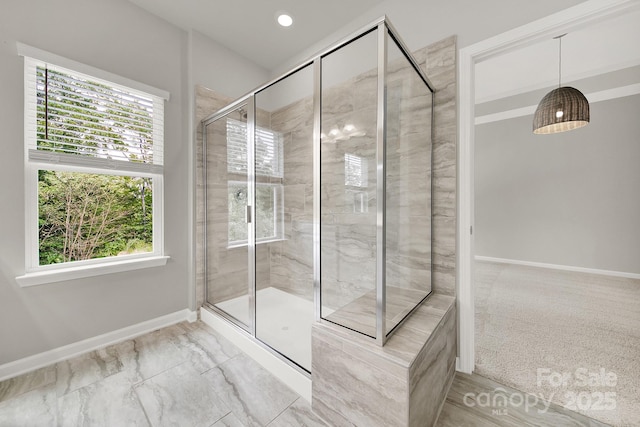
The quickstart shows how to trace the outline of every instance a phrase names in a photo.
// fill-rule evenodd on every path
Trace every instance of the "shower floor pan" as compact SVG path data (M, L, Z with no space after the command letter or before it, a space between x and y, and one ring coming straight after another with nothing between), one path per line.
M313 302L292 294L285 292L273 287L257 290L256 297L256 332L257 338L307 370L311 371L311 328L314 321L314 307ZM216 304L217 307L232 315L245 324L250 325L247 308L249 303L248 295L244 295Z

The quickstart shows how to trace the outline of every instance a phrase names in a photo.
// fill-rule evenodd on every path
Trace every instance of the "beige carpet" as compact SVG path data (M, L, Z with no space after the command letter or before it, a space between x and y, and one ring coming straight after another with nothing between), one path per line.
M476 373L517 389L543 397L593 418L615 426L640 426L640 280L487 262L476 262ZM616 374L617 379L614 386L611 374ZM555 373L566 375L564 382ZM603 369L608 378L599 377ZM539 384L539 369L544 370Z

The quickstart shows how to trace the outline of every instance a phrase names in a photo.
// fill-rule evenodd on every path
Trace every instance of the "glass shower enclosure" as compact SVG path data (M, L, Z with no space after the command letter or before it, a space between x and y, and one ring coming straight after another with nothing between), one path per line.
M384 344L387 339L431 292L432 140L433 88L385 16L271 82L260 87L203 120L205 216L206 306L306 372L311 372L311 329L313 322L331 322Z

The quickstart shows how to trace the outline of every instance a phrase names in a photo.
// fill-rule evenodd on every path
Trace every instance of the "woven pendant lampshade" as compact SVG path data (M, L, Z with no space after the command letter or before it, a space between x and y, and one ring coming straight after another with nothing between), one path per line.
M589 103L585 96L578 90L572 87L561 87L553 90L543 97L538 106L535 112L533 122L533 132L536 134L546 134L557 133L575 129L585 126L590 122L590 116Z
M588 100L580 91L572 87L561 87L561 39L564 35L556 37L560 41L559 80L559 87L546 94L540 102L535 112L533 122L533 132L536 134L549 134L567 131L579 128L587 125L590 120L590 113Z

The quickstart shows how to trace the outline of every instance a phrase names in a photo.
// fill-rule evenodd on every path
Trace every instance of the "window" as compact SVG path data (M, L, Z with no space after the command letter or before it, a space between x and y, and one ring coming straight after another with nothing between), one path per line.
M349 153L345 153L344 157L345 171L345 186L351 186L365 188L368 186L368 160L362 157Z
M163 129L164 101L169 95L155 89L151 93L120 83L124 81L138 87L143 85L22 45L18 45L25 62L25 135L26 189L26 269L28 273L156 257L162 256L163 154ZM48 58L59 59L66 67L51 63ZM103 76L111 77L119 82L107 80Z
M271 182L256 182L255 209L256 239L257 243L283 239L283 187L282 183L283 173L283 138L282 134L260 127L256 127L255 136L255 169L256 177L261 181L266 179ZM227 132L227 171L232 177L237 174L237 180L229 180L228 185L228 206L229 210L228 235L228 243L230 247L246 245L248 240L246 219L247 193L246 175L247 171L247 130L246 123L233 119L227 118L226 128Z
M283 184L272 184L256 183L256 216L255 220L256 230L256 243L265 242L282 239L283 201L282 194ZM229 246L239 246L246 245L248 240L247 234L248 230L245 216L247 203L247 186L246 182L229 181L228 185L229 227Z
M261 127L256 127L255 135L256 169L256 176L279 178L283 178L283 139L281 134ZM247 170L247 128L246 123L233 119L227 118L226 128L227 132L227 167L229 173L240 173L245 174Z
M345 192L347 199L347 205L352 202L353 208L353 213L368 213L368 192L366 189L368 186L368 159L349 153L345 153L344 157L345 171L345 184L348 188Z

